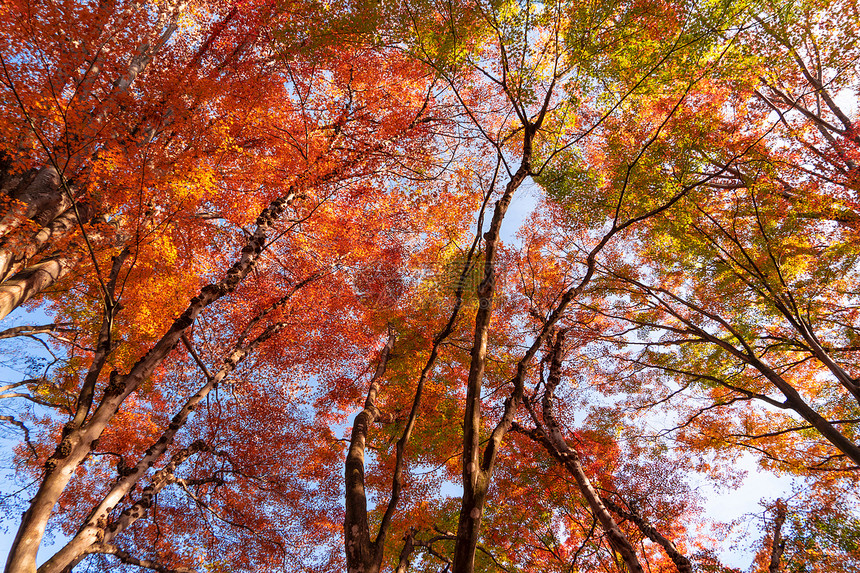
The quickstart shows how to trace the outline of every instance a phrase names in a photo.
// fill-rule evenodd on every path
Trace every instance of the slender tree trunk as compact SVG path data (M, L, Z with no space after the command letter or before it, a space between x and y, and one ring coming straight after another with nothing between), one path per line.
M609 499L601 496L601 500L611 511L635 524L640 531L653 542L661 546L675 565L679 573L693 573L693 566L689 559L679 551L673 542L664 536L636 511L626 510Z
M372 542L367 514L367 503L364 473L364 456L369 429L379 414L376 401L380 386L380 381L385 372L394 342L394 336L390 335L382 351L377 368L371 381L363 410L355 418L351 435L350 444L345 464L345 504L344 537L348 573L376 573L380 570L382 558L382 548L379 537L376 542Z
M776 515L774 519L773 530L773 536L770 560L768 569L768 573L779 573L781 560L785 547L785 542L782 536L782 530L786 517L786 509L785 502L781 499L777 499L776 504Z
M492 472L492 460L487 460L490 465L484 466L480 450L481 408L481 390L485 370L488 336L495 290L495 257L501 226L514 193L529 174L529 153L527 148L523 161L508 183L502 196L496 203L489 229L485 235L485 261L484 278L477 290L479 305L476 317L465 402L462 471L462 482L464 490L461 503L453 563L453 573L471 573L474 569L474 561L481 524L481 517L485 505Z
M271 203L257 219L258 225L239 258L222 281L204 287L156 344L124 376L114 372L99 405L88 420L78 428L68 428L54 453L46 462L46 474L22 521L8 557L6 573L31 573L35 571L36 555L54 506L71 479L75 470L90 454L96 442L125 399L145 381L179 342L181 336L208 305L234 290L239 283L253 268L266 243L267 232L276 217L280 215L295 193L292 189L289 194Z

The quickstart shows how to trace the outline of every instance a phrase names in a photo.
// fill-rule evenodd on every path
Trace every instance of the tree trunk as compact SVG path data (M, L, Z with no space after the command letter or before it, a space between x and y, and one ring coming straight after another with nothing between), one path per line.
M353 425L348 453L345 463L345 504L344 537L348 573L376 573L380 570L382 558L382 544L378 538L375 543L371 541L367 512L367 504L364 474L364 454L369 430L379 413L375 401L379 391L380 381L385 371L394 343L394 336L390 335L382 351L378 365L370 384L363 410L356 416Z
M645 573L633 547L608 510L582 467L579 454L568 445L553 412L554 390L560 382L564 336L564 331L560 331L551 345L549 356L550 368L542 401L543 428L539 423L537 430L524 432L543 446L548 452L562 464L574 478L593 515L604 531L611 547L621 557L630 573ZM539 422L537 415L533 414L535 421Z
M488 460L485 468L480 451L481 409L481 391L485 368L488 336L495 290L495 256L502 223L514 193L529 174L529 153L524 152L524 158L520 166L506 186L504 194L496 203L489 229L485 235L485 261L484 278L477 290L479 306L476 316L469 371L467 383L464 422L462 469L462 482L464 490L461 503L453 563L453 573L471 573L474 569L474 561L481 524L481 517L485 504L491 477L493 460Z
M205 286L156 344L124 376L114 373L101 401L90 419L80 427L69 429L46 464L46 474L22 521L7 560L6 573L31 573L35 571L36 555L54 506L71 479L76 468L89 456L95 443L126 398L146 380L178 343L182 335L208 305L233 291L252 270L266 243L267 233L275 218L281 215L288 202L296 195L292 188L289 194L272 202L257 219L258 225L238 260L221 281Z
M76 252L72 252L64 254L59 253L17 273L8 280L0 284L0 319L4 318L19 306L51 286L68 273L71 268L80 260L80 254Z
M782 535L782 530L786 517L786 507L785 502L781 499L776 499L776 515L774 519L773 530L773 536L770 560L768 569L768 573L779 573L781 560L785 547L785 542Z

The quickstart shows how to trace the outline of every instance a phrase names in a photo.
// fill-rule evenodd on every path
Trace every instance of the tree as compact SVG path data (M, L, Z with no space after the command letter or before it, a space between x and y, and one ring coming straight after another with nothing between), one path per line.
M4 249L0 254L8 310L28 299L55 314L52 324L15 327L2 335L40 335L57 360L0 389L16 405L3 420L25 435L14 462L34 482L7 564L8 572L142 567L160 571L573 571L724 571L688 475L705 469L715 482L728 481L737 446L762 453L764 462L797 474L798 496L765 503L753 567L764 571L858 561L855 522L856 377L853 371L855 133L839 93L856 85L848 19L821 35L829 16L855 10L845 3L797 5L632 1L584 4L519 1L329 5L312 3L16 4L4 9L3 90L10 95L3 131ZM539 206L514 242L503 231L514 199L530 190L541 195ZM36 552L50 526L68 540L37 569Z
M656 368L682 381L683 388L708 394L707 406L690 410L686 426L695 427L718 440L761 452L770 462L795 471L855 469L860 458L855 435L857 396L853 358L854 230L850 213L854 184L852 124L829 92L841 90L839 80L824 88L817 82L854 48L841 43L839 29L834 27L823 42L815 28L818 8L808 7L801 37L807 46L802 52L778 25L784 14L758 20L752 32L757 42L768 39L768 54L781 59L788 71L775 81L762 76L763 87L754 91L744 108L762 117L775 112L777 120L772 132L759 140L744 162L729 170L707 195L687 201L654 228L661 238L657 248L645 241L638 270L626 265L606 269L607 284L618 284L621 304L608 314L664 335L643 335L642 352L631 355L632 364ZM729 407L743 408L737 419L717 421L715 415ZM701 149L704 162L722 165L716 150ZM816 115L805 108L807 98L820 100ZM844 128L834 127L831 116L845 120ZM725 127L720 132L737 134L737 128ZM818 62L810 72L808 61Z
M80 121L59 123L85 133L58 133L59 143L82 142L84 149L56 151L30 111L33 106L16 78L29 72L25 62L4 61L8 90L15 95L24 136L28 126L42 147L45 167L20 166L23 159L8 152L10 192L23 198L37 217L57 203L78 201L69 174L86 183L85 196L108 184L101 206L112 211L116 240L98 244L76 206L71 209L91 258L77 282L84 299L60 294L57 309L80 325L66 347L69 355L56 380L37 379L4 388L29 391L12 394L55 410L43 439L51 441L55 422L67 417L56 450L44 460L44 473L34 465L41 484L23 518L6 566L9 571L30 571L50 514L73 490L88 492L77 501L79 529L67 515L65 525L78 533L41 569L58 571L71 567L90 552L112 554L130 562L136 559L110 541L133 523L165 486L177 482L177 467L195 453L223 454L199 439L174 452L168 465L154 474L148 470L167 452L192 410L253 350L285 327L277 320L256 333L249 329L286 304L295 289L323 270L311 264L315 252L334 265L349 261L348 234L309 246L302 237L290 241L265 264L260 263L274 248L269 229L288 211L293 221L280 232L281 242L319 215L328 227L352 217L367 232L362 210L374 204L366 177L387 164L419 165L421 154L413 153L405 160L397 157L398 147L407 136L420 141L427 104L422 78L408 62L356 49L339 49L329 54L331 69L322 69L322 48L311 64L273 51L260 58L271 37L263 23L274 7L265 4L247 15L237 6L230 6L196 53L177 43L179 65L169 60L184 80L166 84L180 104L193 104L187 111L141 89L118 109L161 105L155 127L136 125L133 130L149 131L139 146L98 127L106 97L94 91L80 94L56 89L53 104ZM250 303L247 313L262 312L242 330L228 329L223 368L219 366L196 391L171 385L163 363L182 339L193 354L188 332L204 308L232 293L252 271L267 277L252 290L266 296L241 297L234 320L243 322L243 307ZM229 59L213 61L217 74L228 73L231 80L219 86L217 75L188 88L199 65L236 20L241 26L225 49ZM121 448L117 440L131 395L141 418L160 428L147 451L148 434L134 436ZM178 28L178 11L154 14L165 29L159 45L134 57L129 67L139 74ZM80 15L113 41L111 28L102 31L99 18L125 17L121 6L101 6L98 13ZM108 517L141 480L152 480L141 499L115 518ZM192 122L180 126L171 119L178 114L192 117L195 110L214 141L199 139ZM53 194L36 206L29 180L41 181L47 173L56 173L55 182L35 195ZM365 196L357 210L332 206L345 187L354 196ZM111 70L105 63L90 62L83 78L74 78L77 88L95 80L96 69ZM124 77L111 84L104 77L108 97L123 96ZM181 408L171 421L160 419L158 409L173 403ZM104 114L121 131L134 122L117 113ZM217 473L193 484L202 487L223 482ZM60 260L76 262L68 247L51 255ZM405 79L393 87L386 79L386 67ZM286 285L293 285L273 307L269 297ZM240 209L235 204L243 190L254 192ZM152 168L159 158L153 150L160 150L169 168ZM48 51L43 38L28 34L39 50ZM30 224L10 213L12 228ZM87 461L92 456L110 455L102 464ZM88 333L86 316L101 326ZM98 451L103 436L115 447ZM254 73L238 77L234 64ZM79 99L86 111L69 111ZM124 49L137 50L135 40L127 40ZM165 261L185 261L173 268L163 266ZM114 467L120 478L104 481ZM96 50L87 38L82 52ZM214 87L238 88L232 91L205 91ZM214 194L205 189L217 175ZM258 91L247 101L251 82ZM158 86L164 78L147 74ZM229 261L241 247L241 253L231 267ZM47 24L31 17L25 24ZM374 66L375 77L367 77L368 66ZM56 65L79 67L60 59ZM182 302L196 292L188 306ZM110 150L116 143L121 156ZM115 7L117 14L101 13Z

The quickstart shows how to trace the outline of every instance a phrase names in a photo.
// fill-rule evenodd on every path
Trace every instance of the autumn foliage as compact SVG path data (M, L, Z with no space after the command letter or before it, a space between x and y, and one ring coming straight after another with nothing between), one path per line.
M858 4L852 0L768 3L635 0L612 2L317 2L174 0L12 0L0 6L0 316L6 318L0 404L7 476L0 501L10 527L6 573L149 569L162 572L350 571L749 573L860 571L860 361L858 250L860 171ZM747 470L790 481L790 491L764 492L732 523L713 513L712 490L732 491Z

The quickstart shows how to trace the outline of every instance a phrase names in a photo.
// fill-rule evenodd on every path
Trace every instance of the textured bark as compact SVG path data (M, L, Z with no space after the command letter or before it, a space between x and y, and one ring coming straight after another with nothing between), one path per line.
M363 409L355 418L351 435L349 448L345 464L345 506L344 537L348 573L379 573L382 559L383 535L378 535L376 541L371 541L367 512L367 502L364 475L364 456L369 429L379 415L376 400L380 386L380 381L385 372L394 342L394 336L390 335L381 353L378 366L372 378Z
M251 272L266 244L267 233L275 218L281 215L289 201L296 195L292 188L289 194L272 202L258 217L256 229L249 239L239 259L228 272L226 278L203 288L157 343L124 376L114 372L102 399L90 418L81 427L67 430L54 453L46 461L46 474L22 521L8 557L6 573L32 573L35 569L36 555L49 519L54 507L77 467L90 453L92 448L125 399L147 379L178 343L182 335L208 305L233 291L244 277Z
M548 453L567 469L574 478L593 515L603 530L613 550L621 557L630 573L644 573L644 569L638 560L635 550L612 516L582 467L579 454L569 446L553 413L554 390L560 382L564 331L557 334L551 344L548 358L550 365L550 370L541 404L541 417L537 414L531 402L525 403L537 427L533 429L527 429L516 423L512 424L513 429L527 436L544 447Z
M16 201L9 213L5 213L0 220L0 236L5 236L20 226L27 220L31 220L41 227L46 225L69 207L71 203L63 192L60 175L56 168L51 165L19 175L4 175L4 194Z
M529 430L515 425L517 430L523 433L542 445L557 461L563 465L574 478L580 491L588 504L592 514L598 522L606 535L613 550L620 555L630 572L643 573L644 571L632 546L626 536L617 524L599 495L582 467L578 453L571 449L565 442L557 443L555 439L550 439L542 429Z
M75 566L92 553L105 553L104 548L113 546L109 544L117 535L135 523L138 519L146 517L148 511L152 506L157 495L167 486L178 481L175 475L176 469L193 454L202 451L213 451L203 440L199 440L175 453L165 467L155 473L150 482L143 490L140 496L132 505L125 509L117 519L106 528L102 526L98 539L83 550L77 552L73 559L66 561L64 567L58 568L58 563L52 559L39 567L38 573L45 571L57 571L63 573L71 573Z
M414 549L414 538L416 531L413 527L412 529L408 530L404 538L404 545L401 551L395 571L395 573L406 573L411 564L411 555Z
M80 259L80 252L74 251L69 253L59 253L19 272L0 285L0 319L4 318L18 307L54 284L69 272Z
M480 453L481 407L481 391L486 362L487 342L495 290L495 256L502 223L514 193L529 174L528 153L521 165L506 186L504 193L495 206L489 229L485 234L485 261L484 278L477 291L480 304L476 316L465 402L462 471L462 482L464 491L462 496L452 570L456 573L471 573L474 568L474 561L481 522L481 516L485 505L492 472L492 463L483 469Z
M770 560L768 570L769 573L779 573L780 569L780 563L785 547L785 542L782 536L782 530L786 517L786 507L783 499L777 499L776 504L776 513L773 526L772 545Z
M92 216L92 210L90 206L85 204L79 204L76 209L72 207L67 209L40 229L20 239L10 238L4 239L0 245L0 281L5 280L22 269L29 259L41 253L46 249L58 244L61 239L68 236L78 227L77 219L78 215L85 221L89 221Z
M115 301L115 289L121 268L130 253L126 248L119 255L113 258L112 265L108 281L105 286L105 307L103 313L103 318L94 355L78 396L74 417L67 427L68 431L80 428L89 414L92 406L97 382L100 375L113 348L112 339L112 332L113 321L119 308Z
M480 392L486 354L486 332L488 328L492 303L492 278L489 268L478 294L483 303L476 316L475 338L473 342L464 418L463 493L455 548L453 573L471 573L474 569L474 557L480 530L480 521L496 457L506 433L512 426L523 397L524 383L531 360L542 346L556 323L560 320L573 300L581 293L593 278L597 264L597 256L613 237L627 228L665 211L695 188L707 181L706 179L684 188L667 201L645 213L622 222L614 221L612 226L586 256L586 270L579 283L566 290L553 310L543 322L543 327L531 345L518 362L515 375L511 381L512 391L504 404L503 415L492 431L483 454L479 454L478 441L481 427L480 404ZM523 165L527 170L531 154L531 139L539 128L546 110L546 105L537 120L525 126ZM627 540L616 539L618 544L630 548L624 560L634 564L630 572L637 573L643 570ZM495 213L494 221L486 235L488 265L492 263L491 246L498 238L498 229L494 233ZM528 172L521 175L522 166L512 179L510 185L520 176L524 179ZM607 525L614 522L604 507L604 514L609 518ZM498 205L506 206L503 196ZM611 535L620 532L616 525Z
M94 544L109 542L131 524L129 516L136 512L127 511L115 522L108 524L109 514L146 474L149 469L167 450L173 443L177 432L185 425L195 408L249 355L260 345L283 329L286 323L278 322L269 325L249 341L244 340L252 330L273 311L284 306L296 292L318 277L311 276L295 286L283 297L256 316L241 332L237 344L223 359L221 368L212 376L204 369L207 382L187 400L157 441L149 447L138 463L123 473L100 503L91 511L84 524L68 543L38 569L39 573L55 573L66 570L88 554ZM208 450L205 444L199 443L183 457L179 457L175 454L166 469L171 476L174 468L195 451ZM150 487L157 487L156 494L167 482L159 481L157 473ZM188 343L189 351L193 351Z
M600 497L603 502L611 511L635 524L640 531L653 542L661 546L675 565L679 573L693 573L693 566L689 559L678 551L677 547L667 538L658 531L645 519L635 511L627 510L605 497Z
M370 567L379 567L383 556L382 549L402 490L406 451L419 411L424 386L438 358L440 346L452 333L461 309L461 304L466 282L465 278L470 271L480 239L480 229L486 200L479 219L479 230L469 251L454 294L456 302L446 325L434 338L429 356L422 370L416 385L412 406L403 431L396 444L396 456L390 498L379 527L376 540L369 545L378 549L378 554ZM409 566L409 557L414 548L414 531L410 530L405 539L405 544L397 566L397 571L405 571ZM348 507L356 507L356 516L361 514L361 499L355 498L351 501L347 495ZM378 383L375 387L372 381L368 397L373 399L371 411L375 413L375 397L378 392ZM360 437L362 444L361 461L361 483L363 487L363 443L366 439L367 433ZM362 523L355 523L359 528L360 535ZM370 534L368 530L366 539L369 544ZM386 347L385 353L391 352ZM370 554L370 549L363 553ZM369 408L366 401L365 409ZM357 562L357 567L363 566ZM357 452L354 460L358 459Z

